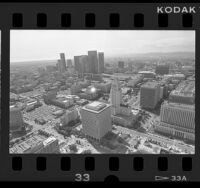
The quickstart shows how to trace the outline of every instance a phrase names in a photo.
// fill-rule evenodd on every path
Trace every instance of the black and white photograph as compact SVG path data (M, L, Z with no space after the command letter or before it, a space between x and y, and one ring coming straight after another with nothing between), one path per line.
M9 154L34 154L38 153L59 154L195 154L195 31L191 30L10 30L10 79Z

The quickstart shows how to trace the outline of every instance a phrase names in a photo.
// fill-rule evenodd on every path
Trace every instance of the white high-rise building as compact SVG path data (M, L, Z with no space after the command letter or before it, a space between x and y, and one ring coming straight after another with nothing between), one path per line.
M82 121L83 133L89 137L94 139L99 140L110 131L112 130L111 116L111 112L110 105L108 104L96 101L84 106L81 110L81 115Z

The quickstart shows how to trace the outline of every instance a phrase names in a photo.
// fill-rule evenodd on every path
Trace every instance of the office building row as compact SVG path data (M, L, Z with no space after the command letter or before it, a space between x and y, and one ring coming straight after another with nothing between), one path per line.
M80 74L86 73L99 74L104 73L104 53L102 52L97 53L97 51L88 51L88 55L74 56L74 66L76 71Z
M64 53L60 53L60 58L57 62L56 66L58 71L62 73L63 73L68 69L66 68L71 69L73 66L72 59L68 59L66 60L65 58L65 54Z
M58 141L55 137L51 136L47 138L39 134L34 134L26 139L26 140L16 144L8 150L10 150L10 153L17 153L21 154L32 153L60 153L59 149L59 145Z
M88 51L88 53L89 54L85 55L74 56L74 69L80 74L86 73L99 74L104 73L104 53L102 52L97 53L97 51ZM60 53L60 58L57 63L57 70L62 73L66 72L67 68L69 69L72 68L72 60L70 59L65 60L65 55L64 53ZM66 64L67 62L67 66Z

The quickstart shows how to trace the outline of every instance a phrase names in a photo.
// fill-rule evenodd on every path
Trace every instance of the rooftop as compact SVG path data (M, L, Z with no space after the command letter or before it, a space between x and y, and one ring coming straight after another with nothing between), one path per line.
M140 74L150 74L148 73L152 74L156 74L154 72L150 71L141 71L137 73Z
M165 101L162 105L176 107L186 108L189 109L195 109L195 105L193 104L187 104L177 103Z
M87 105L86 108L96 111L100 111L102 108L106 107L106 104L96 101L94 102L93 102Z
M43 145L45 146L51 143L52 142L53 142L57 139L55 137L51 136L50 137L43 141Z
M171 92L171 95L186 96L188 96L193 97L195 93L195 82L193 81L185 81L187 82L183 82L180 84L179 85L176 89Z
M45 140L45 137L42 136L37 134L38 135L34 135L26 139L26 140L14 145L11 149L11 153L23 153L29 149L34 147L38 145Z
M102 111L109 106L111 105L108 105L108 104L97 101L93 102L89 104L82 108L88 110L92 112L98 113Z
M141 86L144 88L154 88L158 86L158 82L148 82L144 84Z

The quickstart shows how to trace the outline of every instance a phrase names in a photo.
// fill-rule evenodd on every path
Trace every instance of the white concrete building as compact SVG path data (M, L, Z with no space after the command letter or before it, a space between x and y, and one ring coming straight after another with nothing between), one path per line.
M83 107L81 110L82 125L83 129L82 129L84 134L94 139L99 140L107 133L112 130L111 115L111 108L109 104L104 103L96 101L95 101Z

